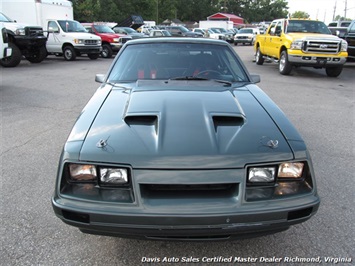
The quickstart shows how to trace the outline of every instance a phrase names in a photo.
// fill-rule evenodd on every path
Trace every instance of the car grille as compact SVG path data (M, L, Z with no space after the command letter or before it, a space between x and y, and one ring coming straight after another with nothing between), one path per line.
M341 42L337 41L327 41L309 40L305 40L303 44L302 51L306 53L316 53L331 54L335 54L339 53L341 46Z
M235 38L240 39L247 39L249 37L245 36L238 36Z
M239 183L229 183L227 184L179 184L181 185L173 184L141 184L141 194L143 198L152 200L155 199L162 199L169 200L173 199L178 201L180 200L193 199L197 200L198 199L205 201L206 199L210 200L215 199L220 201L224 198L225 204L229 204L238 195L239 191Z
M85 40L85 45L97 45L97 40Z
M25 27L25 32L26 36L44 36L43 33L43 29L40 27Z

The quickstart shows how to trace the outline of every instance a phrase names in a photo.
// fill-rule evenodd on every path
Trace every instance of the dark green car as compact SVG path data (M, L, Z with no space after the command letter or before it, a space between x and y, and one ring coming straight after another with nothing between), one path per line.
M55 214L67 224L78 227L84 233L148 239L185 240L223 240L267 234L285 230L290 226L307 220L316 213L320 202L317 192L312 162L304 142L299 134L284 114L275 104L255 83L259 81L259 77L250 75L232 47L224 41L198 38L146 38L127 42L120 51L106 75L97 75L95 80L103 83L81 113L65 145L60 159L55 189L52 201Z

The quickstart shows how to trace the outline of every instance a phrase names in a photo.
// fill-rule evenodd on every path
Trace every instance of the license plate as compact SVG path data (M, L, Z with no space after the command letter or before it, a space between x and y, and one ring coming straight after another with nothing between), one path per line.
M322 65L326 64L327 60L327 58L317 58L317 63L320 64L324 64Z

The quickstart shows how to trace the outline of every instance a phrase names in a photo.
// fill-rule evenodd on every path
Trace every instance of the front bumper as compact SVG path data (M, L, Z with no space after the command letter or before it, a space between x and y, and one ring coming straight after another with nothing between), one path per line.
M168 214L154 213L150 213L143 210L133 213L131 207L127 206L120 207L120 212L113 211L117 207L107 208L98 203L91 203L75 202L69 199L53 197L52 204L55 214L64 222L70 225L77 227L85 233L143 239L196 241L197 240L229 240L241 238L261 236L286 230L292 225L306 221L317 212L320 203L319 198L314 194L294 200L294 205L277 202L270 204L260 203L258 207L256 203L251 203L249 211L244 208L233 213L187 214L182 214L178 212Z
M97 54L101 53L102 49L101 45L99 46L74 46L75 51L80 54Z
M313 66L317 67L334 66L340 66L345 64L347 56L347 53L345 52L337 54L308 54L296 52L293 53L290 49L288 55L288 60L292 65L301 66Z

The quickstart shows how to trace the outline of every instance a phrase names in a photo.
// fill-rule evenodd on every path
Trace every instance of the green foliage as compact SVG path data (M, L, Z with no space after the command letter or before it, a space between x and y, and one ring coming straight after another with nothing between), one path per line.
M182 21L193 21L206 20L209 15L219 12L234 14L243 18L245 22L268 21L278 18L287 17L287 4L286 0L72 0L74 9L74 16L76 20L89 22L96 21L102 21L119 22L131 15L141 15L144 20L154 20L158 24L167 19L172 19L176 18Z
M304 18L306 19L310 17L310 16L307 12L301 11L297 11L295 12L290 16L293 18Z

